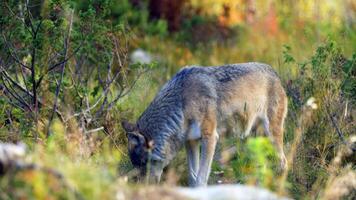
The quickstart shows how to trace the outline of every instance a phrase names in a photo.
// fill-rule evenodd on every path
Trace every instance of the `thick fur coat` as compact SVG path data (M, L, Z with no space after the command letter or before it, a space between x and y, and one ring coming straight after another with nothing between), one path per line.
M190 66L182 69L169 81L163 87L135 124L122 123L128 135L130 156L132 163L146 173L147 164L150 164L149 174L159 180L163 169L175 156L180 149L185 146L187 151L190 185L195 186L206 185L209 177L212 160L219 135L218 130L230 116L235 115L243 125L242 135L247 136L257 121L261 121L263 125L265 134L271 138L280 156L282 168L286 168L286 161L283 151L283 126L287 111L287 97L276 72L268 65L260 63L243 63L212 67ZM199 144L201 142L201 154Z

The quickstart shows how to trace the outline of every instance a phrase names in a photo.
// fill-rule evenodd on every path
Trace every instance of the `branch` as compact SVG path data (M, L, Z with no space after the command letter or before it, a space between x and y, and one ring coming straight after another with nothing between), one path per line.
M135 80L131 86L128 90L125 91L127 92L123 92L123 89L116 97L108 106L107 110L110 110L119 99L125 96L130 92L131 92L131 91L136 84L138 80L139 80L142 75L149 71L147 68L146 70L145 70L142 72L138 74L137 79L135 79Z
M10 45L10 42L8 42L3 32L2 34L3 40L5 41L5 45L7 49L8 47L10 55L16 63L17 63L23 67L27 69L30 69L30 67L29 67L20 61L18 57L16 51L14 56L13 51L12 53L11 49L14 50L16 49Z
M34 35L35 31L33 24L32 15L30 12L29 5L29 0L26 0L25 4L26 8L26 10L30 24L31 32L32 35L33 33Z
M22 98L23 97L15 93L15 91L12 87L12 92L11 89L6 85L5 81L6 81L3 76L1 76L2 82L3 80L3 85L8 93L18 102L29 109L31 111L32 111L30 105ZM11 85L10 86L11 88Z
M7 79L9 81L15 86L23 92L24 92L32 98L33 98L33 94L25 88L18 83L13 80L8 73L4 70L2 66L0 64L0 66L2 70L1 72L3 73L3 74ZM63 123L65 121L63 116L59 110L57 108L56 111L57 114L60 118ZM41 105L46 106L40 99L38 99L38 103Z
M92 130L85 131L85 135L86 134L92 133L100 131L104 129L105 128L101 126L101 127L94 129L90 129Z
M69 60L80 50L81 46L82 45L78 46L74 52L62 61L53 65L49 68L46 71L43 75L42 74L36 84L37 85L36 87L38 88L41 82L46 75L57 67L62 65L66 63Z
M60 66L66 62L74 56L80 49L82 45L79 45L75 50L75 51L62 61L53 65L49 68L48 68L46 72L47 72L47 73L51 71L57 67Z
M350 149L354 152L356 152L356 148L351 146L350 144L346 142L344 135L338 126L333 115L332 116L329 109L329 105L326 106L326 110L328 117L329 117L331 122L332 122L332 124L336 131L339 137L343 144L344 143L347 147L348 145Z
M97 112L95 116L98 117L103 111L108 101L106 100L108 99L107 96L109 91L110 91L109 89L112 83L116 81L116 80L119 76L121 72L122 71L117 71L113 78L111 79L110 80L111 65L111 63L108 68L108 73L106 82L105 91L104 97L105 95L104 101L100 108Z
M15 14L9 6L8 3L5 3L5 5L12 15L16 18L18 18L18 20L20 20L26 29L30 34L32 34L31 31L27 26L25 22L25 19L20 17Z
M1 75L1 79L3 83L3 86L10 95L14 98L21 104L28 108L31 112L32 110L30 106L22 96L16 93L16 90L11 86L16 84L13 83L16 83L7 73L4 68L0 65L1 69L0 67L1 72L0 70ZM9 86L7 86L8 83ZM7 81L7 84L6 83Z
M3 71L1 71L6 78L15 86L19 89L27 94L32 97L33 97L33 94L25 88L18 83L19 82L14 81L11 77L2 66L0 66L2 70Z
M35 121L37 121L37 116L38 104L37 95L36 78L35 62L36 56L36 49L34 45L35 44L33 44L31 56L31 75L32 87L33 99L33 103L35 114Z
M55 94L55 98L54 102L51 116L48 123L47 134L47 138L50 134L50 133L49 129L52 121L54 117L54 114L57 108L58 98L60 91L60 90L64 76L65 69L66 63L67 62L63 62L61 72L61 76L58 84L56 90ZM70 23L69 25L67 37L65 40L64 46L65 52L64 57L68 56L67 55L68 50L69 46L69 40L71 32L73 19L73 10L72 10Z
M7 90L5 86L1 84L0 83L0 87L2 94L3 94L8 98L3 98L6 102L12 106L12 107L21 109L24 113L25 111L25 109L19 104L17 104L13 102L11 97L9 97L8 93L7 95Z

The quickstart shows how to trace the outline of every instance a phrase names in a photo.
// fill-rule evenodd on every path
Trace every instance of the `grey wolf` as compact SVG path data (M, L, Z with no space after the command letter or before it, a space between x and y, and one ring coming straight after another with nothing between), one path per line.
M179 150L185 146L187 155L189 174L189 185L194 186L203 186L207 185L214 153L219 135L218 130L225 120L235 114L244 125L242 135L248 136L252 128L258 121L262 122L264 132L272 141L279 155L281 168L285 169L287 164L283 148L283 126L287 111L287 97L280 80L274 70L269 65L260 63L243 63L212 67L190 66L182 69L170 80L165 84L148 107L139 118L135 125L123 120L122 125L127 134L129 155L132 163L144 174L148 174L154 181L159 181L163 170L175 156Z

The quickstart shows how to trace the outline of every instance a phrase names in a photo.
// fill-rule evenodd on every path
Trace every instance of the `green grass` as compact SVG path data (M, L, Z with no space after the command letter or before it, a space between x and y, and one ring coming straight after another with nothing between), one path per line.
M327 186L341 173L332 173L333 160L344 146L343 142L337 134L328 114L330 111L346 140L354 134L355 109L356 33L355 28L329 22L307 22L303 25L290 23L293 20L284 20L278 33L268 36L261 27L242 25L233 27L238 33L225 41L214 40L195 44L180 39L190 37L191 30L167 35L166 21L160 21L146 34L138 27L134 27L129 49L142 48L151 53L157 60L156 66L140 78L130 93L119 101L102 122L108 130L95 132L85 135L80 126L80 122L74 118L66 123L55 120L52 125L53 135L45 139L46 125L48 121L47 113L43 114L36 126L40 139L35 143L30 133L34 126L27 121L28 116L15 109L12 114L19 118L10 129L0 129L1 140L23 140L30 147L25 161L60 173L64 178L59 178L43 170L27 170L11 173L0 179L0 199L74 199L80 196L86 199L114 199L117 191L140 188L130 180L132 166L127 155L125 134L120 125L120 120L124 118L135 121L150 103L163 84L168 80L181 68L187 65L218 65L255 61L271 64L280 76L289 98L289 111L285 126L285 150L287 155L295 148L295 152L290 156L293 161L286 176L277 173L273 149L266 138L250 138L245 140L221 138L221 147L237 146L238 152L229 163L222 167L216 160L213 164L213 171L224 171L223 175L212 175L210 183L215 183L221 179L228 183L241 183L261 186L296 199L322 199ZM186 153L182 150L166 171L163 184L172 184L187 185ZM81 108L76 103L65 99L75 99L76 93L64 91L62 98L71 104L62 106L69 111L76 110L70 106ZM355 170L355 166L349 158L342 158L343 163L337 166L338 171ZM309 97L315 97L318 108L310 112L302 109ZM10 107L0 99L3 105L0 118L1 122L6 118L5 113ZM97 83L97 79L89 84L84 90L93 89ZM297 132L301 134L300 141L295 142ZM89 96L91 105L95 99L94 96ZM150 29L150 25L146 23L144 29ZM346 105L348 115L344 116ZM163 33L155 37L156 32ZM136 77L135 71L130 76ZM139 15L136 10L133 15ZM89 91L79 91L83 94ZM297 124L302 117L302 122Z

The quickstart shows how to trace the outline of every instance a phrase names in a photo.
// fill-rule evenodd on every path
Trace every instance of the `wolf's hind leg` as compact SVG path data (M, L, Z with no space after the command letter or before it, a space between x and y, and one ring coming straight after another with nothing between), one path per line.
M279 95L279 99L274 102L274 105L269 107L268 112L268 117L269 127L270 137L279 155L280 161L280 169L282 170L286 170L288 166L287 161L283 148L284 126L284 122L287 112L287 100L284 93L282 91Z
M270 137L278 153L280 160L280 166L281 170L286 170L287 168L287 161L283 148L283 127L281 127L281 122L276 121L272 121L274 122L271 122L270 129L272 132L272 137Z
M270 130L271 130L269 120L267 117L262 118L262 119L264 130L265 135L268 136L275 147L279 156L280 162L280 170L285 170L287 167L287 162L283 149L283 128L278 128L279 126L277 125L277 129L275 128L272 129L272 134ZM275 125L276 121L273 121L273 128Z
M189 140L187 141L186 142L186 149L188 162L189 178L189 184L190 186L194 186L196 180L199 167L199 158L200 154L199 149L199 141L197 140Z

